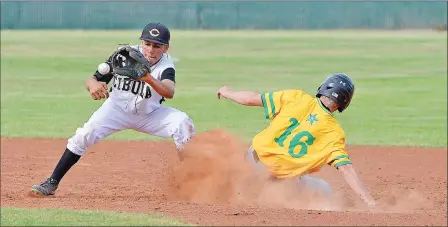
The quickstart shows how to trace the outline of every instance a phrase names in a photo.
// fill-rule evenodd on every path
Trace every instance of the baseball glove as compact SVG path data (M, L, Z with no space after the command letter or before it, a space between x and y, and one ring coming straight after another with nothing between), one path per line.
M149 61L137 50L133 48L128 45L121 47L115 52L111 55L110 61L112 68L112 72L119 75L128 77L137 80L144 76L149 72L151 72L150 65Z

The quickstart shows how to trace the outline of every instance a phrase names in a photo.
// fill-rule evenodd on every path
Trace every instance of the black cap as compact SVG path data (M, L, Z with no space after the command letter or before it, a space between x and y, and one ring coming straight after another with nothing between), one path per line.
M169 45L170 37L170 33L169 29L162 24L158 23L148 23L150 24L146 25L142 32L140 39L141 40L143 40L160 44L165 45Z

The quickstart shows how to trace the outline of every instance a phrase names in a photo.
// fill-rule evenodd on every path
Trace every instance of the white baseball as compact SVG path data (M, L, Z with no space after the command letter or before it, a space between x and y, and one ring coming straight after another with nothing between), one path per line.
M98 68L98 72L102 74L103 75L108 74L110 71L110 66L106 63L103 63L99 64Z

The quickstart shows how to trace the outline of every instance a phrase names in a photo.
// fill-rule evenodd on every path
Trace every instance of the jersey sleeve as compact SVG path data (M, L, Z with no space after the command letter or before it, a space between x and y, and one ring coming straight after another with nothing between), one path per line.
M333 148L334 149L330 154L327 159L327 163L332 166L336 168L336 169L344 165L350 164L352 163L347 152L345 144L345 139L343 136L337 140L334 145Z
M104 82L107 84L112 80L113 76L113 74L111 73L105 74L107 75L102 75L102 74L98 72L98 69L93 75L96 79L97 81Z
M170 67L171 68L166 68L162 73L161 77L161 81L165 80L166 79L170 80L174 82L175 82L175 69Z
M262 102L264 107L264 111L266 119L273 119L280 111L283 105L289 101L291 99L299 98L301 93L301 91L295 90L285 90L281 91L271 92L266 93L262 93L261 96Z

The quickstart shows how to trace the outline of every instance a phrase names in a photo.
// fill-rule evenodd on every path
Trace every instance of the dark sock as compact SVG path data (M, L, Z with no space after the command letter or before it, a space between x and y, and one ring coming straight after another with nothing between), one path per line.
M78 155L71 152L67 147L64 153L58 163L54 170L53 175L52 173L51 178L58 181L59 182L72 166L79 160L81 156Z

